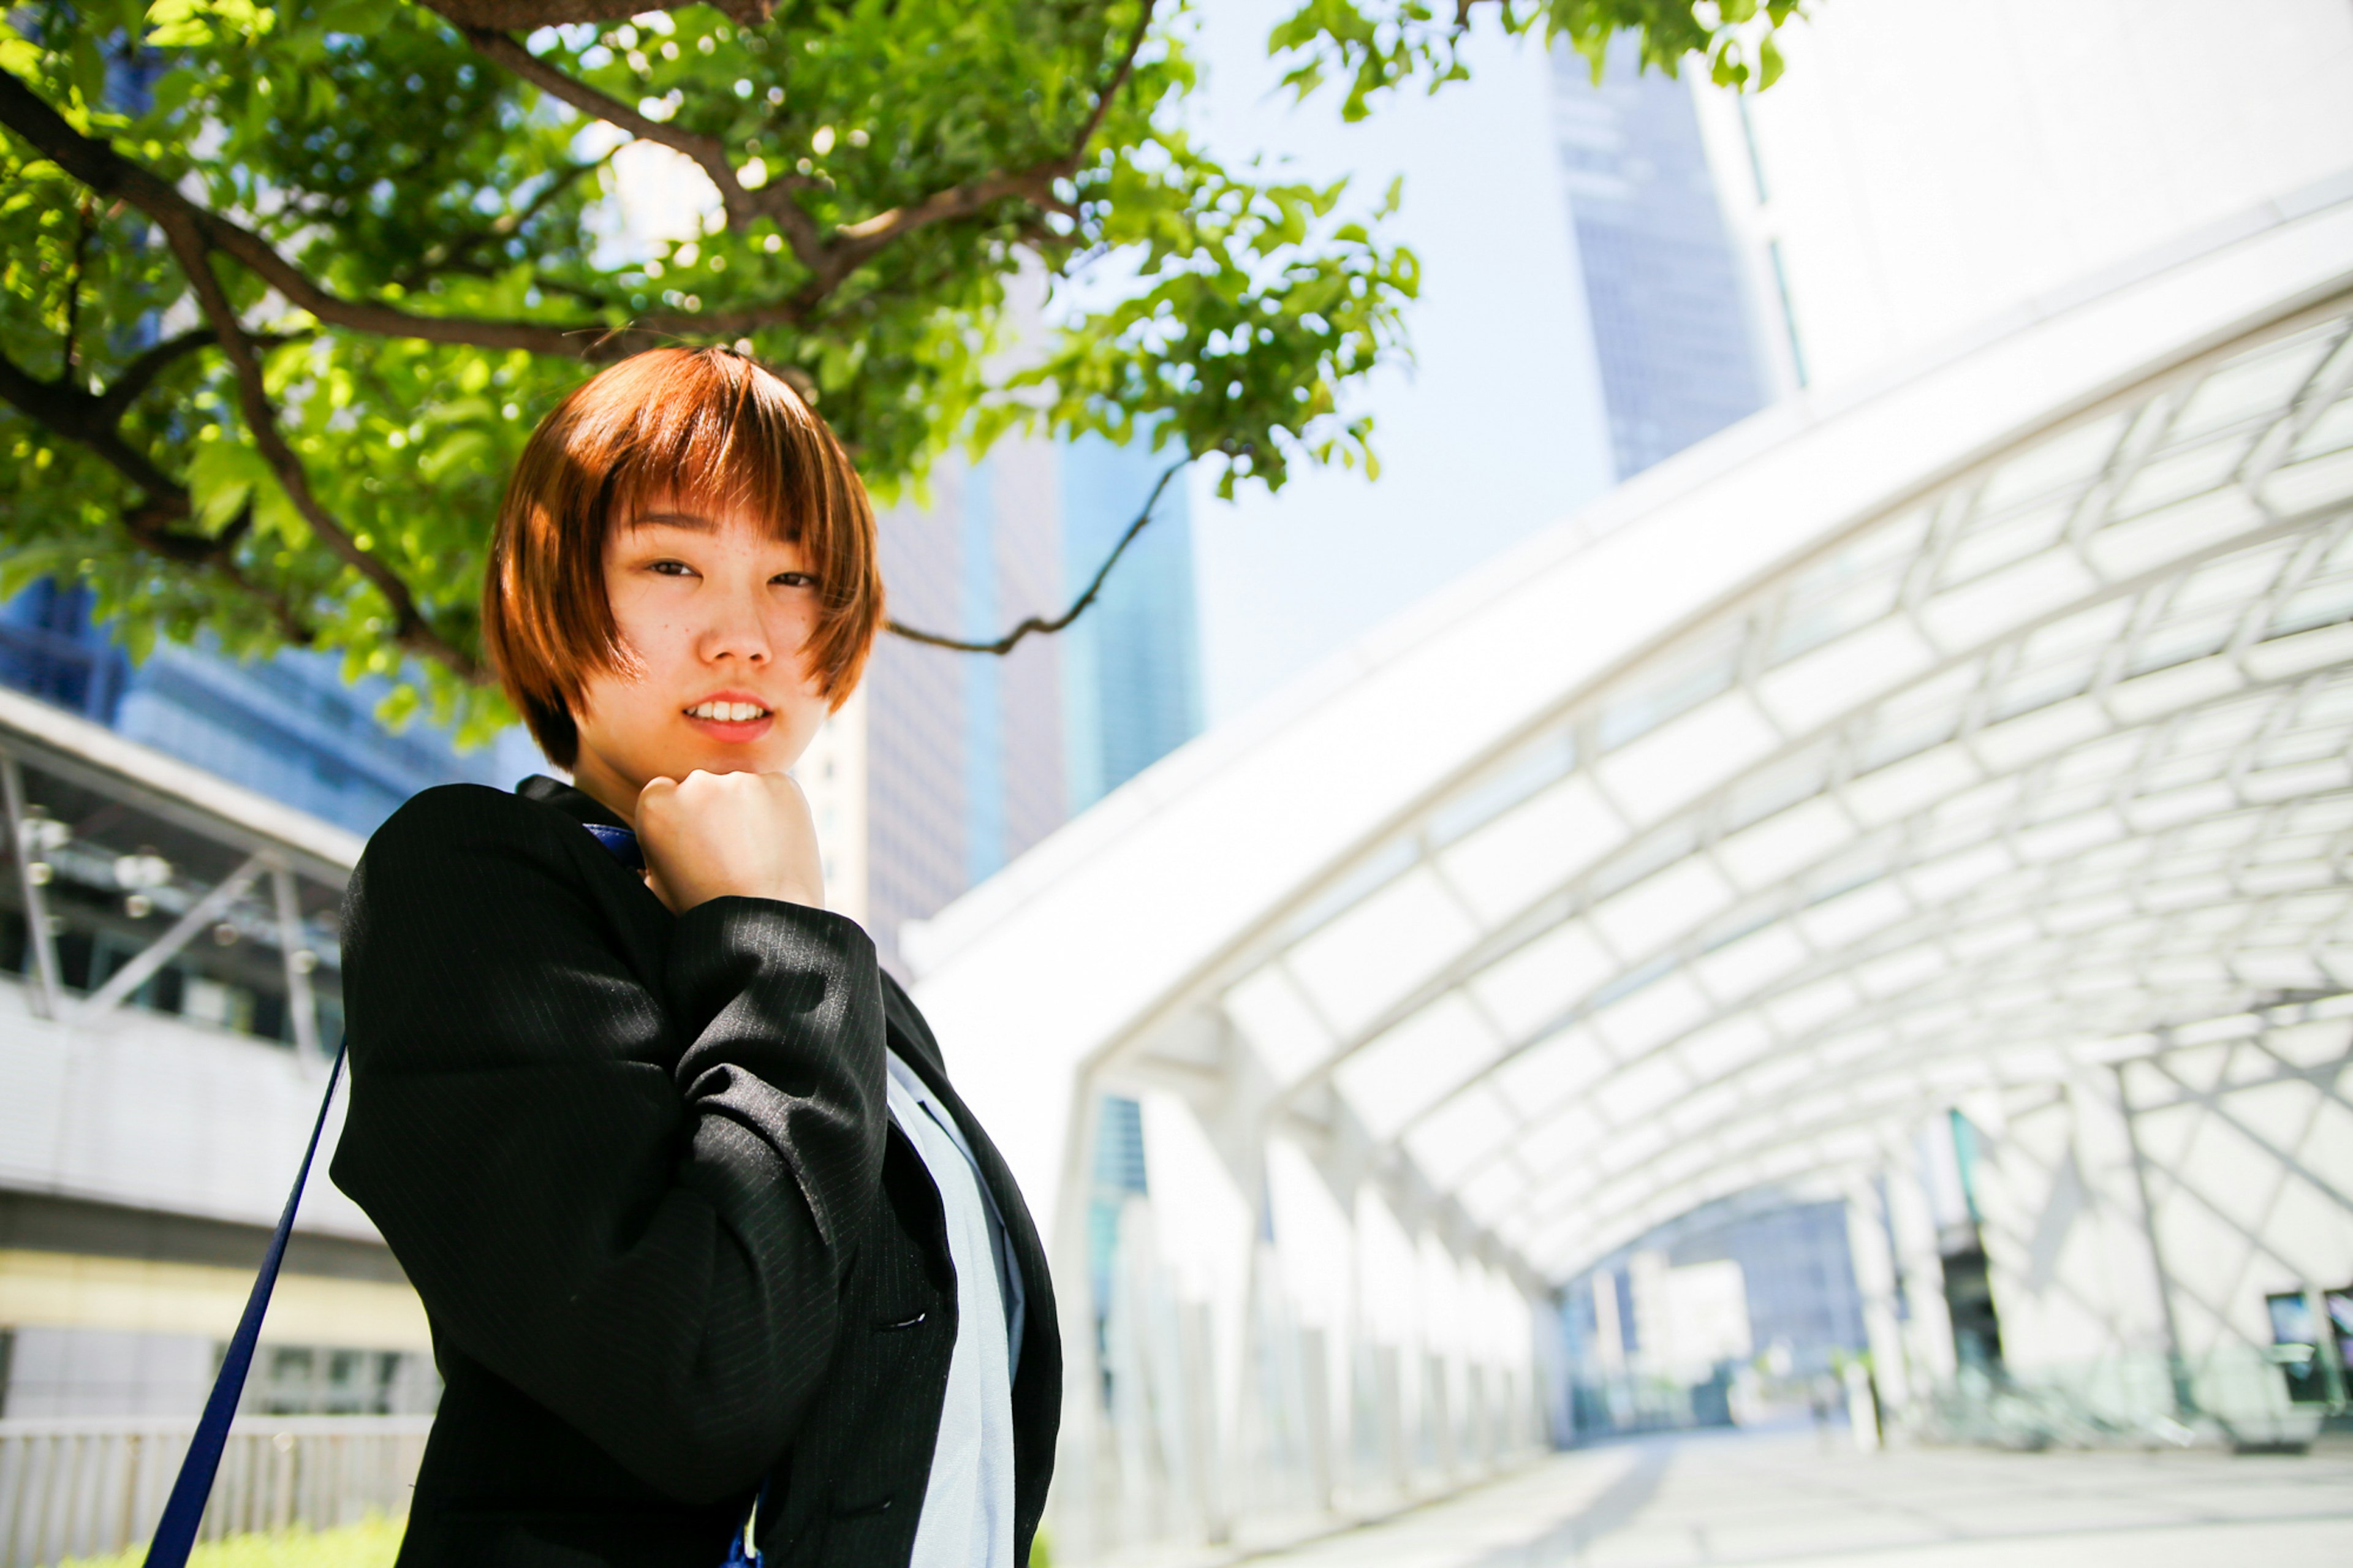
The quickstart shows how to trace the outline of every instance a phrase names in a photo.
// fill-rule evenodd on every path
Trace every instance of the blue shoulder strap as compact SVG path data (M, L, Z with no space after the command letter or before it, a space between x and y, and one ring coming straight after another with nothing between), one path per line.
M191 1552L251 1364L259 1335L344 1061L344 1048L339 1047L302 1162L185 1459L170 1493L145 1560L146 1568L183 1568Z

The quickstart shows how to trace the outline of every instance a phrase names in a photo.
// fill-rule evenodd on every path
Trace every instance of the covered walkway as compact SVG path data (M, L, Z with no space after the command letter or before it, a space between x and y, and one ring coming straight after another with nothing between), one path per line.
M1813 1433L1719 1434L1656 1439L1557 1455L1504 1479L1399 1517L1250 1560L1274 1568L1688 1568L1716 1564L1820 1565L1824 1568L2206 1568L2223 1563L2280 1568L2331 1568L2353 1559L2353 1447L2298 1458L2171 1453L2034 1455L1953 1448L1859 1455L1835 1427L1831 1452Z
M1089 1562L1381 1515L1514 1467L1546 1439L1661 1424L1655 1394L1738 1375L1755 1346L1683 1333L1666 1276L1664 1227L1747 1203L1841 1205L1862 1331L1842 1352L1849 1397L1897 1429L1991 1430L2014 1415L2063 1442L2298 1440L2343 1394L2327 1333L2294 1402L2270 1347L2353 1275L2353 1109L2340 1085L2353 1015L2353 193L2340 181L2035 308L1873 384L1779 405L1650 471L1398 623L1255 716L1177 752L905 940L923 1004L1051 1232L1070 1375L1054 1509L1058 1554ZM1988 1288L1998 1317L1968 1339L1947 1307Z

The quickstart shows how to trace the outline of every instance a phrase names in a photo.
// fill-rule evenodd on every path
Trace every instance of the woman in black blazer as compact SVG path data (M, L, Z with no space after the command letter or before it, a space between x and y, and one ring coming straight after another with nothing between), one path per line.
M502 510L485 590L485 638L517 708L579 787L534 777L512 795L467 784L425 791L372 838L346 899L343 964L353 1096L332 1173L379 1226L426 1303L446 1389L414 1493L402 1568L596 1564L718 1568L756 1498L755 1545L771 1565L1022 1564L1042 1510L1060 1402L1058 1331L1041 1245L1004 1163L954 1092L931 1033L855 922L825 910L808 807L785 771L854 685L881 615L871 509L838 444L780 380L724 351L663 350L624 362L576 391L533 435Z

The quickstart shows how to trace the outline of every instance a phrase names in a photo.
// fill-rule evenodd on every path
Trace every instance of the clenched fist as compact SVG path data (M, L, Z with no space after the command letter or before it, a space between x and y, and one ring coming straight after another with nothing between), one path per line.
M734 896L770 899L821 909L824 900L821 867L812 813L797 783L783 773L694 773L679 781L659 776L647 783L638 797L635 824L652 889L673 912L681 914L715 897Z

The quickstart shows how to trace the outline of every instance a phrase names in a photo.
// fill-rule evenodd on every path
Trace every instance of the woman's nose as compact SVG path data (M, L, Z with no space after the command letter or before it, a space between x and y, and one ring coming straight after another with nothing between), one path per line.
M714 606L712 618L702 631L701 656L708 662L733 657L755 665L766 662L772 655L758 600L751 595L733 592Z

